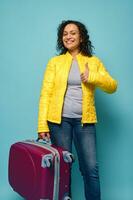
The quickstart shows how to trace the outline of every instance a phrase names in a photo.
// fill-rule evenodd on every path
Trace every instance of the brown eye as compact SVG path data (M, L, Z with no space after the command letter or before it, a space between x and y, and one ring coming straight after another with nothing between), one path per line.
M66 36L67 34L68 33L63 33L63 36Z

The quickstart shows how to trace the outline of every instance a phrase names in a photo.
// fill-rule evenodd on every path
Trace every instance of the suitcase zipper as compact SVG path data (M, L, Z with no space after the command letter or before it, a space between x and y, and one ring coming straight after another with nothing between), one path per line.
M53 196L53 200L58 200L59 191L59 187L60 171L60 157L58 151L54 148L47 144L43 144L42 142L42 144L33 140L30 141L30 140L25 141L27 140L23 141L23 143L34 144L36 146L38 146L49 150L54 154L55 158L55 165L54 169L55 173L53 174L55 174L54 181L54 187Z

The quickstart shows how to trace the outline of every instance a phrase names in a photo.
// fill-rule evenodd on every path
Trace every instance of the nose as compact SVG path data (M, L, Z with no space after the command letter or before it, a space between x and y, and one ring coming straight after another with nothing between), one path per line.
M71 34L67 34L67 37L65 38L70 39L71 38Z

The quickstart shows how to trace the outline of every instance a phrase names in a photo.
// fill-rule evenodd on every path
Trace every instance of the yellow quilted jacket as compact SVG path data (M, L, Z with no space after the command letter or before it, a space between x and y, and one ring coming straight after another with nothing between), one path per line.
M61 122L62 111L65 93L67 88L67 81L71 64L73 59L70 53L68 52L65 54L53 57L47 64L44 76L40 98L39 106L38 127L38 132L48 132L49 130L47 123L47 120L56 123L60 124ZM98 87L104 91L108 93L112 93L116 90L117 86L117 81L112 78L109 74L100 60L95 56L90 57L84 56L80 53L76 56L81 74L85 71L85 64L88 63L89 68L89 72L88 83L81 83L82 87L83 96L82 103L82 123L96 123L97 121L95 106L94 96L95 88Z

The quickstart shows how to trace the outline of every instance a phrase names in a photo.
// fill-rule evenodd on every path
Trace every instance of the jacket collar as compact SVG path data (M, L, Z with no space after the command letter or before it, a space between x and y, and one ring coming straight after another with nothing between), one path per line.
M67 58L73 59L72 55L67 51L65 55L67 56ZM76 55L77 60L78 59L84 56L80 53Z

